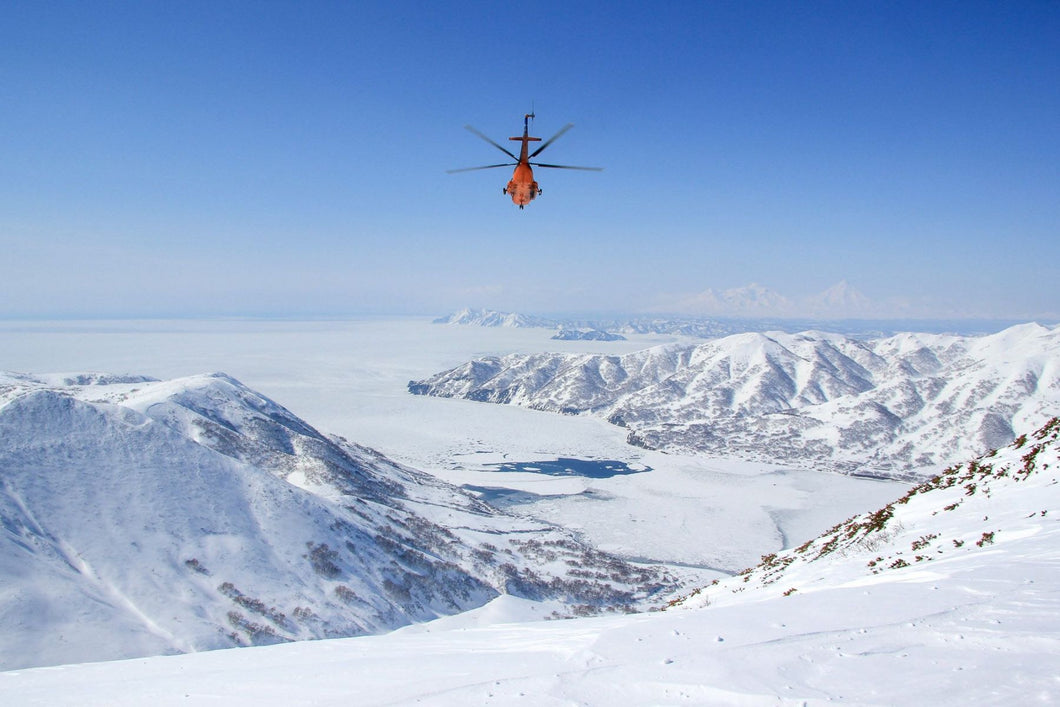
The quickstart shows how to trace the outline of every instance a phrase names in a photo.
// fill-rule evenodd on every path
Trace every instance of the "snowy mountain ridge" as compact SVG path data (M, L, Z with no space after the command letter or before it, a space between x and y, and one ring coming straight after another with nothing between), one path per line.
M953 465L931 479L910 489L904 496L878 510L855 516L796 548L764 556L760 564L719 582L671 605L688 609L804 593L839 586L869 586L901 571L908 581L930 581L935 568L992 553L994 548L1034 537L1035 556L1039 561L1060 566L1060 434L1060 418L1054 417L1032 434L1019 436L1012 444L962 464Z
M409 385L411 393L517 405L570 414L592 413L629 429L628 442L647 448L765 460L851 472L904 476L1006 444L1014 438L1014 429L1035 427L1060 409L1060 329L1025 323L985 337L906 333L870 341L823 332L739 334L696 345L667 345L619 356L550 353L481 358Z
M462 491L342 439L326 437L282 407L221 373L158 382L142 376L0 374L0 626L0 669L119 658L372 633L477 607L503 593L556 604L561 615L648 606L682 583L658 568L634 566L599 552L554 526L501 513Z

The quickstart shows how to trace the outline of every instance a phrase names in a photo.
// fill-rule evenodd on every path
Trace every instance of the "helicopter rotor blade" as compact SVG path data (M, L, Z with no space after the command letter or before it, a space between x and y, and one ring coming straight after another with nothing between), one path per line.
M574 127L574 123L569 123L561 129L554 135L545 142L532 153L528 157L533 158L544 150L557 139Z
M507 149L502 146L488 137L480 131L470 125L464 125L465 129L474 134L503 152L513 159L518 161L519 158Z
M529 163L536 167L563 169L568 169L588 171L603 171L603 168L597 167L572 166L566 165L560 165L537 163Z
M513 166L518 163L501 163L503 164L498 164L475 167L463 168L446 170L446 173L450 174L454 173L471 171L487 169L510 166Z

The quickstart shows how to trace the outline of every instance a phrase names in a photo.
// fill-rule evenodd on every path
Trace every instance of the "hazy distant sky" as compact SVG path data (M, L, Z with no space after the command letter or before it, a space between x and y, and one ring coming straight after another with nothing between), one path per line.
M473 2L28 1L0 3L0 316L140 316L394 312L442 314L466 305L536 313L660 311L753 282L798 301L843 280L894 314L1057 318L1060 304L1060 7L1058 2ZM445 169L505 161L503 155L461 128L469 122L499 141L518 133L532 104L537 112L534 133L546 138L569 121L577 126L540 156L548 162L603 166L603 173L539 170L544 195L521 212L502 193L509 169L446 175Z

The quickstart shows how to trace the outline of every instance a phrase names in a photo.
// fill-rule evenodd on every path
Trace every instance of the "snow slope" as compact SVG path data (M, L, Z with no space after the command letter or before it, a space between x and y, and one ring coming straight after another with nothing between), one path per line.
M409 385L412 393L518 405L561 413L592 413L629 429L628 442L647 448L781 462L811 468L905 476L1002 445L1014 439L1014 429L1037 426L1060 406L1060 329L1026 323L983 338L906 333L875 340L860 340L824 332L739 334L693 346L671 344L619 356L592 354L526 354L481 358Z
M631 565L599 552L552 525L507 515L428 475L394 463L371 450L325 436L277 404L221 373L156 382L141 376L0 374L0 627L0 668L12 668L372 633L476 607L503 593L555 602L560 615L648 605L681 582L658 568Z
M796 548L764 556L760 564L677 603L687 608L740 603L753 595L754 601L838 587L870 587L900 579L906 582L929 582L948 576L950 567L973 564L978 572L996 559L1044 565L1044 569L1060 570L1060 473L1060 418L1054 417L1035 433L1021 436L1006 448L994 450L973 461L949 467L940 474L910 490L898 500L875 511L855 516ZM998 573L998 577L1020 582L1024 576ZM1052 579L1060 583L1060 572Z
M104 704L346 704L721 705L1019 705L1060 703L1060 476L1060 421L1055 421L990 456L957 466L880 510L855 517L803 547L773 556L743 575L716 584L666 612L547 622L453 625L449 619L380 636L216 652L195 655L0 673L0 702L23 705ZM526 608L507 599L491 605L492 619L525 618Z

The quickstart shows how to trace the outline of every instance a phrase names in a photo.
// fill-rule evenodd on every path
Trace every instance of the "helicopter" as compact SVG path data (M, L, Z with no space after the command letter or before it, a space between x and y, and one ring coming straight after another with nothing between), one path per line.
M535 113L524 114L524 134L520 137L510 137L509 140L521 142L521 149L518 157L510 151L491 139L471 125L464 125L466 129L503 152L516 161L476 167L447 170L447 174L510 166L515 166L512 178L501 192L510 196L512 200L521 210L543 191L534 179L532 167L536 167L590 171L602 171L602 168L537 163L530 161L575 125L570 122L530 154L529 149L529 142L540 142L542 138L529 136L529 121L535 118Z

